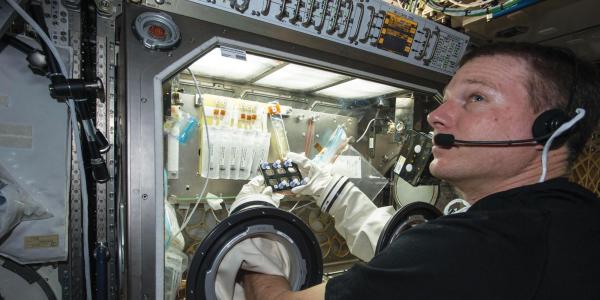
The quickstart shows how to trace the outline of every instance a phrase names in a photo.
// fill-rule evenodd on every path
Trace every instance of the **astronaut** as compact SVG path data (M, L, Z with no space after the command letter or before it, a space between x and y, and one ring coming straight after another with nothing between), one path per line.
M444 216L406 231L381 253L373 257L374 245L383 226L391 214L390 208L377 208L344 178L327 174L301 157L295 159L308 173L309 183L293 192L314 195L321 210L335 216L336 229L346 238L352 253L369 262L355 264L350 270L326 282L301 291L291 291L286 278L252 272L241 275L245 295L250 299L504 299L600 299L600 289L596 279L600 277L600 220L600 202L595 194L568 180L569 168L598 124L600 85L600 74L594 66L575 57L562 49L524 43L507 43L482 47L467 54L444 92L444 102L427 116L435 134L446 138L434 139L433 160L429 167L432 175L451 183L472 206L465 212Z

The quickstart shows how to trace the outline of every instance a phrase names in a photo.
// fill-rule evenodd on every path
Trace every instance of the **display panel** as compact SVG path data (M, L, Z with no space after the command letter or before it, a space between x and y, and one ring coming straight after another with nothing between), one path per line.
M226 1L198 0L187 1L183 0L144 0L143 4L163 10L174 12L194 17L200 13L199 7L217 9L227 13L221 20L225 23L232 24L233 19L251 19L316 37L379 55L386 56L422 68L448 75L452 75L455 71L468 43L468 36L430 20L423 18L384 1L376 0L367 1L359 0L233 0Z

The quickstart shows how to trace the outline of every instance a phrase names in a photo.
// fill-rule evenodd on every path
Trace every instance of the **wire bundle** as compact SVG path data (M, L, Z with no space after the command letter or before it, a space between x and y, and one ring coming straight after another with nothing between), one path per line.
M463 3L463 0L446 0L452 4L461 8L455 8L441 4L441 1L435 0L426 0L426 5L435 11L437 11L450 16L479 16L491 14L495 14L514 7L521 4L522 0L508 0L497 5L489 6L494 0L482 0L469 3ZM478 7L480 8L473 9L473 8Z

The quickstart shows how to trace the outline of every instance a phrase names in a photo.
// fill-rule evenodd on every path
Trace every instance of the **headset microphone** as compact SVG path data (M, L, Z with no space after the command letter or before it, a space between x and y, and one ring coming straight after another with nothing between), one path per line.
M434 144L444 147L450 147L456 145L482 146L502 146L525 145L532 145L537 144L539 140L544 140L548 138L552 134L548 134L537 138L518 140L488 141L473 141L459 140L455 139L454 135L450 134L445 134L441 133L434 136Z
M435 135L433 139L435 145L446 147L451 147L457 145L480 146L509 146L526 145L545 144L549 139L553 139L561 136L565 136L569 129L576 123L581 120L585 114L585 109L577 108L576 114L573 118L569 118L565 112L559 109L554 109L548 110L539 115L534 122L532 129L533 138L529 139L513 140L487 141L468 141L455 139L454 135L441 133ZM555 143L556 147L561 145L566 139L562 137L562 141ZM552 137L555 133L557 134Z

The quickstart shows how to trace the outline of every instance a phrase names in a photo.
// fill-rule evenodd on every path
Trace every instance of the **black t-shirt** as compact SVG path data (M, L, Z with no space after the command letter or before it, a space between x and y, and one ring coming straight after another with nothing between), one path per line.
M330 280L326 286L326 299L402 299L407 300L462 299L501 299L506 300L529 299L600 299L600 200L591 192L561 177L541 183L500 192L481 199L466 212L442 217L415 227L404 233L386 249L367 264L359 263L344 274Z

